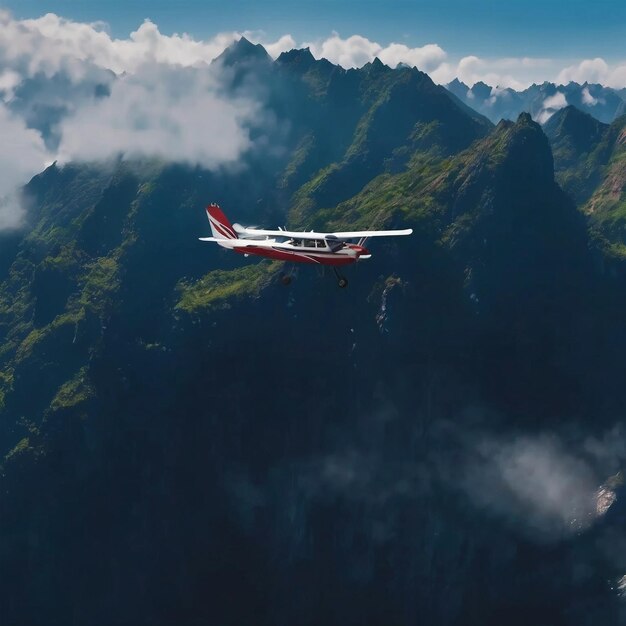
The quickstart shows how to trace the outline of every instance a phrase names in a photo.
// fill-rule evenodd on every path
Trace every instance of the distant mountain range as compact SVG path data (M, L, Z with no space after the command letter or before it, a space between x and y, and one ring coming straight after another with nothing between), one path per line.
M523 111L529 112L533 118L540 123L544 123L558 110L572 104L582 111L588 112L602 122L609 123L626 112L626 89L616 90L597 84L571 82L566 85L557 85L547 81L539 85L534 84L522 91L506 88L493 87L481 82L474 84L471 88L457 79L445 86L466 104L487 117L495 123L501 119L515 119Z
M0 584L5 624L152 624L159 626L202 624L440 624L444 625L617 624L624 611L617 581L626 573L622 419L626 400L623 365L626 343L625 116L607 124L570 105L555 111L542 128L526 111L496 125L416 68L391 69L377 61L349 71L296 49L272 61L263 48L241 39L218 60L228 68L223 90L263 89L263 108L249 133L260 140L236 168L210 170L147 158L50 166L26 185L28 228L0 236ZM202 207L212 200L242 224L338 229L411 226L413 237L374 243L372 260L355 267L345 291L315 267L299 268L289 289L280 282L283 265L239 257L196 241L209 230ZM548 87L536 101L556 95Z

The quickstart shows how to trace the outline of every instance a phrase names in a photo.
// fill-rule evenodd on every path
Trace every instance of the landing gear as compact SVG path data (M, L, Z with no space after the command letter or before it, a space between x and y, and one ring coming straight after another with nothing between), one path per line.
M347 279L339 273L335 266L333 268L334 272L337 279L337 283L339 287L343 289L347 287L348 283Z

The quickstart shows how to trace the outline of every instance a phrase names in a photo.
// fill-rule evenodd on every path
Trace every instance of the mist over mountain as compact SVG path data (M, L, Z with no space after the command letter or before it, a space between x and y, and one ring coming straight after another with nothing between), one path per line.
M0 232L0 581L3 617L10 624L447 624L621 624L625 618L622 594L626 569L623 474L626 440L621 423L626 397L621 364L626 350L623 209L624 117L607 124L571 106L560 107L542 127L526 112L495 124L414 67L390 68L377 59L358 69L343 69L303 49L284 52L273 62L263 48L242 38L210 66L153 74L171 81L155 92L145 74L112 79L110 90L88 96L108 129L118 110L144 112L150 133L129 135L143 149L128 153L112 136L106 150L95 152L50 165L23 188L25 229ZM317 229L412 227L414 236L373 242L373 258L349 271L349 288L338 290L334 276L302 266L288 288L281 283L282 264L248 259L197 241L209 228L202 208L213 200L241 224ZM161 153L149 143L168 108L166 129L179 122L192 157L157 132ZM62 141L86 136L88 116ZM547 86L536 101L556 96Z
M597 84L570 82L564 86L549 82L534 84L523 90L490 86L481 81L470 87L456 78L445 86L466 104L496 123L501 119L515 119L522 112L529 112L535 120L541 123L547 122L556 111L571 105L590 114L600 121L607 123L626 113L626 105L624 101L624 90L617 90Z

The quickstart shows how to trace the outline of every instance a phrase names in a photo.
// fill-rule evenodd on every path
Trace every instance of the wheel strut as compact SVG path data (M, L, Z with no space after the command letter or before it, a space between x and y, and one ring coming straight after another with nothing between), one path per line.
M338 285L341 289L347 287L348 283L347 279L339 273L336 267L333 267L333 270L337 279Z

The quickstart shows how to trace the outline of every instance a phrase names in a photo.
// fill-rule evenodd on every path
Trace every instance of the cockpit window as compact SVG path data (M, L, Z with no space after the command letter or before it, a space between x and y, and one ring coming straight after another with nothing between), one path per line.
M326 239L328 246L332 252L336 252L344 247L344 242L339 240L336 237L330 236Z
M327 245L326 241L322 239L292 239L290 242L292 246L296 247L319 248L326 249Z

